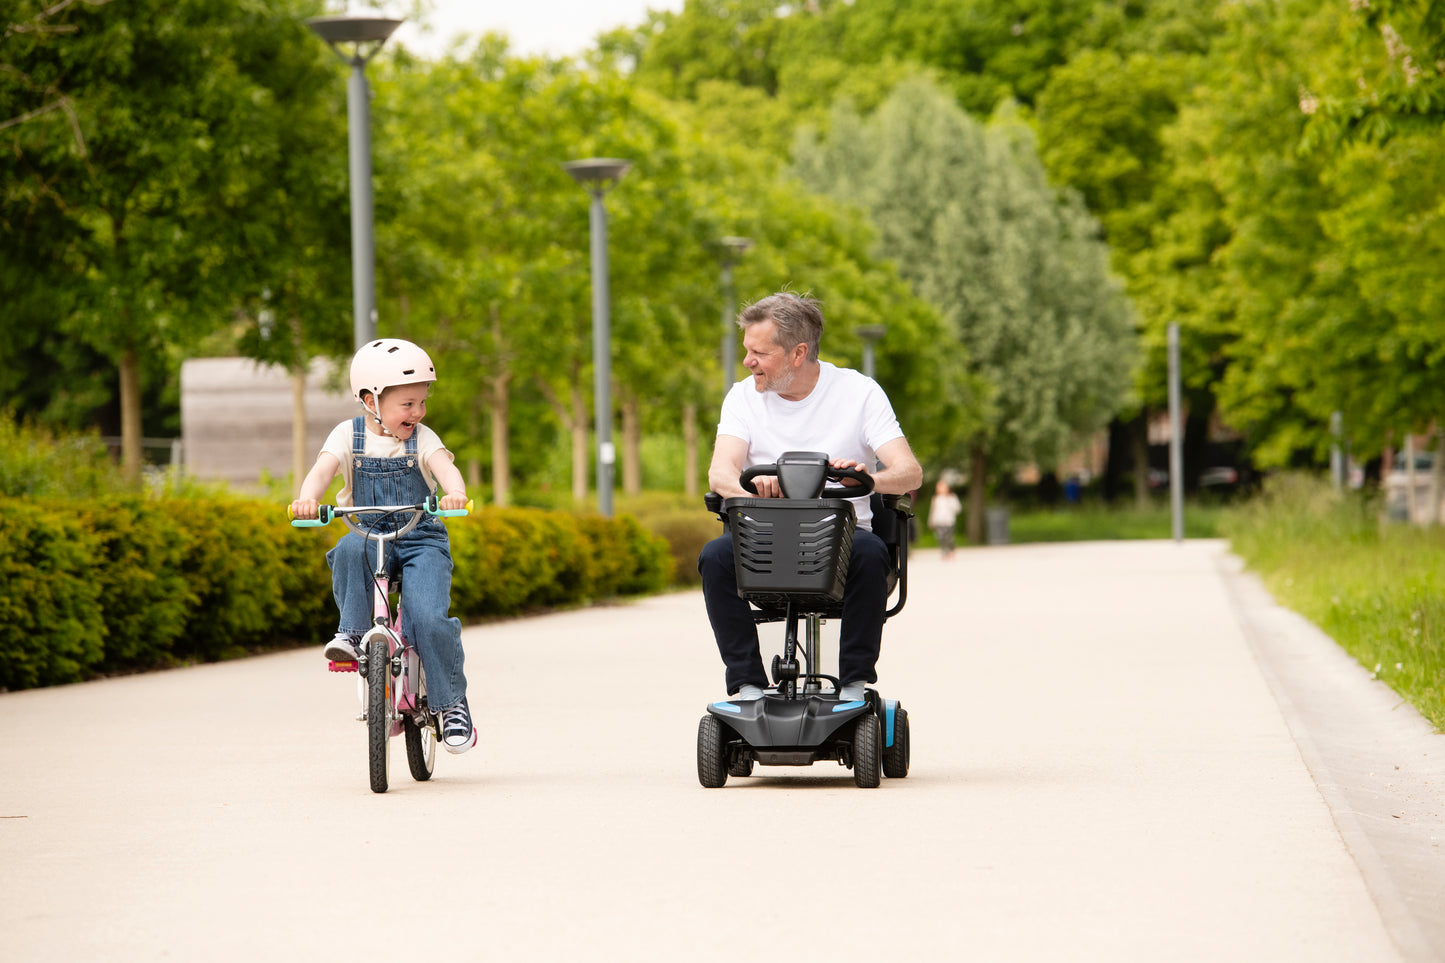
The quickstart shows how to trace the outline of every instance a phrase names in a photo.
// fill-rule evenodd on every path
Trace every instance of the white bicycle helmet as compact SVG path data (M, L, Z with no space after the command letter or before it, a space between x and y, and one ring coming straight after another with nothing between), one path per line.
M413 343L398 339L384 338L365 344L354 356L350 369L350 382L353 395L357 401L363 403L362 392L369 391L377 400L386 388L398 385L435 382L437 380L433 363L425 351Z

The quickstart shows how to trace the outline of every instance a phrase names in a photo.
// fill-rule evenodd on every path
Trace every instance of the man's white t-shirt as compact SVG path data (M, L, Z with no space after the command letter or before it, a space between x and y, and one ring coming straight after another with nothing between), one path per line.
M353 429L351 420L347 420L334 428L323 445L322 452L333 454L339 461L344 482L335 502L338 507L352 507L353 479L353 458L352 451ZM418 466L429 490L435 491L436 482L428 467L429 458L439 450L447 450L435 432L423 424L416 428ZM365 438L364 455L368 457L387 458L406 457L406 442L391 435L382 435L364 428Z
M791 402L774 391L757 392L751 377L731 387L722 406L717 434L736 437L749 444L745 466L774 463L782 453L790 451L814 451L826 453L830 460L841 458L860 462L871 469L877 462L877 450L903 434L887 396L880 386L862 373L822 361L817 384L805 399ZM853 499L859 527L871 530L871 508L866 497Z

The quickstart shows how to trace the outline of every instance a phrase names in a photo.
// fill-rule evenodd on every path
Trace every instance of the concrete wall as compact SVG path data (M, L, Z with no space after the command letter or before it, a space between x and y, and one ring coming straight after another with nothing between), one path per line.
M286 479L292 471L292 382L287 370L237 357L185 360L181 372L182 461L188 474L206 481L224 481L240 488L257 487L264 474L276 479ZM308 468L334 425L361 412L344 381L332 377L331 362L317 359L308 376L305 397L307 416L305 464ZM340 385L340 390L327 390L328 381Z

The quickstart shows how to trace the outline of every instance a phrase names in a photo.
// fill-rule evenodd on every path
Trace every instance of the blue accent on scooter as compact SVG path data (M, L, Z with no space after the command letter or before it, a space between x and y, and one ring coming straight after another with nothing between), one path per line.
M713 703L714 707L724 711L737 714L741 714L742 708L730 702L723 701Z
M845 711L857 708L866 704L864 701L858 700L853 701L842 702L832 707L832 712L838 712Z
M895 735L895 725L897 702L896 700L884 700L885 710L885 718L886 734L885 747L889 748L893 747Z

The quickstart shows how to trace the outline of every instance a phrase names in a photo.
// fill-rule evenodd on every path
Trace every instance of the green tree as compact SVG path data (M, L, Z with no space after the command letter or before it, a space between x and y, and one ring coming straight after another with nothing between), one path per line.
M324 54L299 18L318 7L305 1L225 2L130 0L125 3L58 5L43 16L45 29L13 30L13 23L33 23L45 12L30 2L5 30L0 115L21 121L7 125L0 175L3 184L4 260L8 265L49 261L40 286L8 269L0 278L22 291L13 298L17 326L45 325L76 346L64 355L71 368L81 354L104 358L118 377L123 471L132 478L139 470L143 391L169 373L175 351L224 325L242 299L256 296L268 253L267 235L275 229L275 186L289 180L286 99L323 85L320 64ZM19 348L44 353L52 342L37 338Z
M689 352L688 341L665 344L666 331L677 328L706 254L697 235L680 132L657 103L615 74L582 71L568 63L507 56L503 46L485 43L460 59L408 64L378 83L379 175L396 200L382 216L382 274L389 297L387 313L406 331L422 336L479 374L481 393L467 380L441 382L438 420L469 440L479 438L482 413L489 410L494 496L505 502L510 485L511 401L518 391L545 399L571 442L573 497L584 498L588 473L592 359L588 222L589 198L562 169L561 162L591 155L634 159L634 167L606 199L610 238L614 396L623 415L624 482L636 489L642 413L662 406L679 351ZM480 474L481 451L473 451L473 481Z
M985 483L1028 459L1051 467L1071 442L1103 425L1122 403L1133 372L1132 314L1118 282L1110 274L1096 224L1075 196L1058 194L1047 183L1028 128L1006 112L986 128L968 116L948 95L924 81L903 84L873 116L864 119L845 106L837 111L826 139L801 137L796 169L805 183L863 206L879 229L878 250L894 258L914 289L944 317L949 338L939 347L964 346L954 357L958 379L973 375L991 386L991 400L982 424L957 438L955 453L968 453L971 469L969 535L980 538Z

